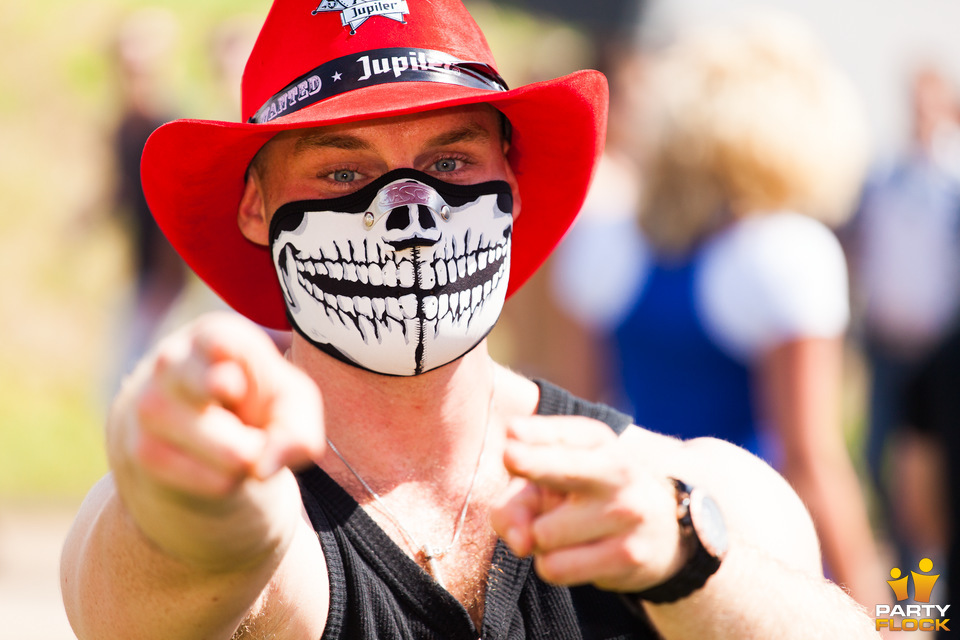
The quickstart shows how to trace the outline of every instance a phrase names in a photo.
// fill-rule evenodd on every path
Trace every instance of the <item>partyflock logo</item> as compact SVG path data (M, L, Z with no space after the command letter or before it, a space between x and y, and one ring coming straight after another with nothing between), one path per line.
M887 581L897 600L896 605L880 604L876 605L875 625L877 630L884 628L894 631L950 631L946 624L951 620L945 617L950 605L930 604L931 594L941 574L932 574L933 562L928 558L924 558L917 564L921 573L912 571L910 576L902 575L900 568L894 567L890 573L892 579ZM900 604L910 599L909 584L911 575L913 579L913 604Z
M322 0L316 9L312 10L312 16L322 12L340 11L343 26L349 25L351 29L351 35L355 34L358 27L369 18L375 16L383 16L404 23L404 16L410 13L405 0Z

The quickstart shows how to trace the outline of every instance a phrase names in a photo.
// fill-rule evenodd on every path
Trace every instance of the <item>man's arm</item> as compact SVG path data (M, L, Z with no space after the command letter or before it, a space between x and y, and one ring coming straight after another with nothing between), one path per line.
M512 427L504 462L516 479L494 515L494 526L518 555L534 554L536 571L547 581L568 585L591 583L602 589L620 592L640 591L663 582L675 573L685 560L681 545L674 488L665 478L676 477L710 492L723 511L730 541L729 550L718 572L698 591L671 604L643 604L650 620L665 639L715 639L776 638L801 640L878 638L871 621L853 600L822 576L817 537L806 509L784 480L758 458L728 443L708 438L682 442L633 427L618 439L605 425L580 417L536 417L517 421Z
M266 597L269 583L282 589L293 580L298 591L297 570L309 562L312 569L323 568L322 558L309 558L307 554L321 554L311 529L304 521L297 483L286 465L305 462L323 451L322 415L316 385L285 361L261 330L234 316L214 315L167 339L132 375L114 404L107 426L107 446L112 472L89 494L66 541L62 559L61 583L67 614L79 638L196 638L228 640L246 617L259 608L277 606ZM327 594L324 581L315 577L315 588L298 594L292 604L311 604L322 631Z

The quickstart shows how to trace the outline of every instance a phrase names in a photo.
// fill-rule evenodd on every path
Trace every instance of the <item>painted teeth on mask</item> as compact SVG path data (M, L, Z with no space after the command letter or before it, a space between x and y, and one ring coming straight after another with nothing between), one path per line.
M349 242L351 260L359 265L364 264L368 261L367 259L366 242L360 242L358 247L351 242Z
M406 288L410 288L414 286L415 282L415 267L412 261L408 260L402 260L398 266L397 273L398 281L401 287Z
M420 276L419 289L426 291L430 291L434 289L437 283L436 270L428 265L424 265L420 271Z
M438 298L438 306L437 317L442 317L446 315L450 308L449 303L450 294L441 294Z
M396 320L401 320L403 316L399 299L395 298L385 298L386 308L386 315Z
M356 296L353 298L354 308L357 314L367 318L373 318L373 308L370 298Z
M448 282L452 284L456 282L458 276L457 272L456 263L454 259L448 259L446 263L448 274Z
M384 282L383 279L382 269L379 264L374 263L369 265L368 272L369 284L376 286L382 286Z
M381 337L377 323L371 322L367 317L360 315L357 320L357 324L363 338L367 343L371 343L375 340L380 343Z
M431 320L436 319L439 307L439 301L437 296L431 296L424 297L423 303L424 319Z
M436 307L431 296L424 298L424 317L429 321L434 321L434 307L437 321L431 323L435 332L439 332L440 320L448 320L456 324L471 320L472 316L482 310L484 302L499 285L506 274L506 265L496 259L498 252L501 258L509 253L509 238L498 245L479 249L464 259L438 259L434 264L433 272L437 275L437 286L446 286L445 276L449 276L449 282L454 283L465 278L463 290L456 292L445 292L436 297ZM491 274L482 272L488 267L496 270ZM460 265L464 265L464 276L460 275ZM472 272L472 264L477 266ZM478 283L478 277L483 279Z
M323 304L327 314L332 320L338 320L345 326L354 326L363 333L365 339L372 337L379 342L382 334L381 327L395 325L407 339L408 337L406 321L416 316L417 299L413 293L401 298L372 298L357 296L351 298L342 295L334 296L320 292L316 287L308 283L305 287L315 298Z
M412 288L416 285L416 267L410 259L403 259L397 262L389 260L381 264L375 263L336 262L329 260L298 259L296 261L297 269L302 278L305 274L311 278L318 277L324 277L334 281L359 283L380 286Z
M352 259L352 246L349 240L334 239L333 242L337 255L338 261L342 262Z
M439 332L439 321L448 320L456 324L465 321L469 322L471 317L482 310L484 302L488 299L492 291L498 287L504 275L504 268L502 264L493 277L482 284L459 292L449 293L444 293L438 296L429 296L424 299L424 318L433 321L435 316L438 321L434 332ZM434 306L433 299L437 300Z
M311 296L323 305L328 316L334 320L338 320L345 325L352 324L364 333L365 339L371 335L379 342L380 332L378 324L384 324L391 320L398 324L406 336L406 327L402 320L416 317L416 296L412 294L405 296L398 300L394 298L373 298L358 296L349 297L342 295L335 296L325 292L305 277L303 273L310 273L310 268L305 266L304 271L300 273L298 279L301 285Z
M384 285L390 287L396 287L398 283L397 277L398 269L396 263L388 261L382 268L382 273Z
M483 236L474 247L468 234L461 244L472 249L468 255L457 255L458 242L454 240L447 244L442 257L438 257L431 265L421 265L419 284L415 262L408 258L384 260L372 247L335 244L339 261L301 256L295 260L300 284L310 295L324 306L328 316L346 325L353 325L367 338L372 335L378 342L381 338L381 327L396 325L409 340L407 321L417 317L417 296L412 293L402 296L389 294L380 296L346 295L322 290L326 286L336 291L345 287L337 282L370 286L372 295L377 287L387 287L395 290L416 288L425 292L463 280L464 290L424 296L422 304L422 317L438 328L440 320L448 319L456 324L468 320L482 308L482 303L499 285L505 274L504 263L497 264L509 251L510 239L509 235L498 243L483 247ZM362 262L366 258L380 257L378 261ZM491 274L482 273L488 268L496 270ZM324 278L324 286L314 278ZM481 282L476 281L478 276L485 279Z
M324 285L311 279L324 277L338 281L399 288L410 288L417 287L428 292L436 286L445 286L471 276L503 258L509 239L503 239L500 243L477 247L465 255L458 255L458 245L473 245L468 232L467 238L458 243L454 240L445 246L443 258L437 258L433 265L432 274L429 269L421 266L419 282L417 276L417 264L408 257L397 259L393 257L383 260L365 262L357 258L371 257L380 252L372 247L368 248L362 242L358 246L334 244L338 258L336 262L324 256L316 258L301 255L295 259L298 271L307 275L315 285ZM481 235L479 245L484 244Z
M400 298L400 304L404 318L411 319L416 317L418 308L418 300L416 295L412 294L408 294Z

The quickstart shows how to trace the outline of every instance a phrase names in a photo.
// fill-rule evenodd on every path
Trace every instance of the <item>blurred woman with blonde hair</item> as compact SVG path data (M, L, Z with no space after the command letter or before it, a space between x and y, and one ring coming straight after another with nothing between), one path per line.
M732 26L704 28L688 33L649 59L644 78L646 90L636 124L642 182L638 233L635 219L592 229L589 216L572 233L560 255L555 282L563 308L597 335L605 335L625 406L645 428L682 437L715 436L730 440L765 458L784 474L807 504L817 524L830 572L864 604L872 606L883 582L861 488L845 444L840 417L843 341L849 318L847 271L843 250L830 228L842 222L852 209L869 159L865 121L856 93L801 24L778 14Z

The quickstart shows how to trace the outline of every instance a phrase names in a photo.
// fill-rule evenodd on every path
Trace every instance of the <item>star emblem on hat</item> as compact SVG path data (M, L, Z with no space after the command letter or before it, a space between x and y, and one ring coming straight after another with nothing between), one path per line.
M406 0L322 0L318 6L312 11L312 15L325 12L339 11L343 26L349 25L351 29L351 35L356 33L357 28L369 18L375 16L382 16L405 24L404 16L410 13Z

